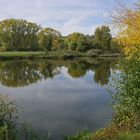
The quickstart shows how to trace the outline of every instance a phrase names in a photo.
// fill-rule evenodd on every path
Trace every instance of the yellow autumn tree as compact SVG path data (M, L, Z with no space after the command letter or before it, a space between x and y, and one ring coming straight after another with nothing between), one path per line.
M131 55L136 52L140 52L140 2L134 6L136 7L134 8L135 7L131 8L125 8L127 7L121 8L121 9L117 15L118 16L114 16L114 20L115 26L116 24L119 29L119 31L117 37L119 41L122 44L123 48L125 54L130 56Z

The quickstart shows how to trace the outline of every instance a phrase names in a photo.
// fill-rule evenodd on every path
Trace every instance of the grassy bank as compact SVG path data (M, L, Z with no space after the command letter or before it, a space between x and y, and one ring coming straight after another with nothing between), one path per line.
M43 52L0 52L0 59L20 59L25 58L23 59L28 58L28 59L31 58L29 59L36 58L42 58L40 57L44 56L45 53Z
M90 53L80 52L76 52L60 51L52 51L50 52L0 52L0 59L32 59L47 58L65 58L63 59L68 58L83 57L116 57L120 56L120 54L114 53L108 53L110 52L105 53L101 53L99 54L95 52Z
M136 132L123 132L125 133L120 132L120 133L114 136L109 138L110 137L97 138L91 137L91 140L140 140L140 133Z
M140 138L140 132L135 130L134 131L126 130L117 130L116 128L108 127L110 128L105 128L97 131L90 134L89 135L89 139L92 140L139 140Z
M111 128L112 129L108 128L104 128L92 133L87 132L89 131L84 130L73 136L69 136L64 138L64 140L140 140L140 132L124 131L115 131Z

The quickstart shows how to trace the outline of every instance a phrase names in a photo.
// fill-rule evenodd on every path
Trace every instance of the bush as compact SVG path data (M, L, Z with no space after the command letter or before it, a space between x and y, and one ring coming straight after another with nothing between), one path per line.
M16 117L15 114L17 110L16 111L16 106L14 102L15 101L10 100L8 96L2 95L0 95L0 140L5 140L7 136L8 137L10 133L11 137L13 136L12 134L14 130L13 128L15 127L15 121Z
M87 52L87 56L91 56L92 57L97 56L102 53L102 51L98 49L92 49L88 51Z

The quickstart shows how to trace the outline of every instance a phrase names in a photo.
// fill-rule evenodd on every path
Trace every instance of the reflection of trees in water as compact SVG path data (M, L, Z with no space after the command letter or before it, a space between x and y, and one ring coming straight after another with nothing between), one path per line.
M68 71L69 75L73 77L73 78L77 78L81 77L85 75L87 70L86 68L86 64L81 62L77 63L76 62L74 63L69 64L68 69Z
M91 61L82 60L78 61L48 61L43 60L29 61L9 61L1 62L0 67L0 80L1 84L6 86L13 87L17 87L26 86L30 84L35 83L40 80L49 78L53 78L55 74L56 75L60 73L60 71L59 67L64 66L68 68L68 74L74 78L78 78L84 76L88 70L92 70L95 72L94 79L98 84L103 85L108 83L110 75L111 75L110 68L111 67L112 68L113 66L111 62L110 61L102 60L96 61L92 59Z
M56 65L49 63L45 62L41 62L37 64L39 65L39 71L42 76L43 74L43 78L45 79L49 78L53 78L55 74L56 75L60 73L60 72Z
M104 85L108 83L109 81L109 79L111 75L111 69L114 69L116 63L115 61L107 60L100 60L98 61L97 61L93 62L95 61L88 63L87 61L83 61L71 63L68 66L68 71L69 75L70 75L74 78L78 78L84 76L86 73L86 71L91 70L93 70L95 74L94 73L94 78L95 82L101 85Z
M31 63L31 65L26 62L21 62L23 63L17 62L7 62L6 64L5 62L0 70L0 76L1 84L14 87L20 86L24 86L29 84L32 83L36 82L39 79L41 79L41 75L39 74L37 69L37 65L32 65Z
M95 82L101 85L104 85L108 83L109 82L109 78L111 75L110 66L110 62L105 62L107 61L103 62L102 62L98 64L94 67L94 71L95 73L94 78Z
M93 71L94 69L95 75L94 73L94 78L95 82L101 85L102 86L108 84L109 80L109 79L111 76L111 70L116 70L117 68L116 63L117 65L118 60L112 60L108 59L110 60L102 60L94 66Z
M48 77L52 77L56 74L57 74L55 70L54 72L55 67L50 64L44 63L33 62L23 61L12 61L10 62L4 62L0 67L0 80L2 85L5 85L11 87L19 87L28 85L32 83L35 83L40 80L44 78L46 79Z

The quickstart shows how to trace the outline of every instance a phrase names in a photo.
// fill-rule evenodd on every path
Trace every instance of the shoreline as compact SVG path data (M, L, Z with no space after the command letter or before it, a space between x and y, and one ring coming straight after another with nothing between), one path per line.
M0 52L0 60L3 60L7 59L5 60L14 59L12 60L19 59L71 59L83 57L84 58L88 57L91 58L117 58L121 56L121 54L117 53L111 53L107 52L109 53L94 54L90 54L90 55L85 52L84 53L82 52L70 52L56 51L46 52L48 53L44 52L39 52L39 51L37 52Z

